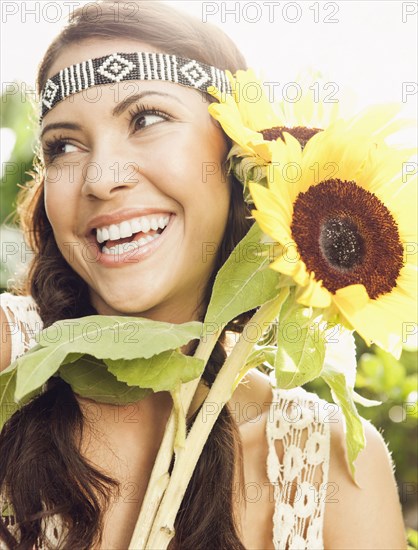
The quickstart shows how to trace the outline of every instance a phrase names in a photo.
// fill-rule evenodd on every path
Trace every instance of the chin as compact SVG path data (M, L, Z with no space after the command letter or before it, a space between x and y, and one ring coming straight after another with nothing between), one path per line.
M125 294L125 296L119 298L112 295L112 299L106 301L102 299L98 306L98 310L101 314L108 315L118 315L137 316L141 316L141 312L149 310L149 304L142 300L128 300Z

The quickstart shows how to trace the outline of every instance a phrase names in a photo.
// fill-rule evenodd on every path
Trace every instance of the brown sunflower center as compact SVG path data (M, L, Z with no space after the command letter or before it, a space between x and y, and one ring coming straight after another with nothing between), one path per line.
M359 186L353 181L342 181L338 179L330 179L313 186L303 193L299 194L295 202L291 230L301 258L304 262L309 272L314 272L316 281L322 280L324 286L333 294L340 288L353 284L364 284L370 299L375 299L396 287L398 277L403 264L403 247L396 222L387 207L372 193Z
M303 149L307 142L316 134L323 130L316 128L308 128L303 126L289 127L281 126L270 128L261 131L264 139L268 141L275 141L280 137L284 142L283 132L287 132L297 139L302 147Z
M349 218L341 217L326 220L320 228L319 243L321 251L330 264L337 269L351 269L355 266L361 263L364 255L364 240L355 224Z

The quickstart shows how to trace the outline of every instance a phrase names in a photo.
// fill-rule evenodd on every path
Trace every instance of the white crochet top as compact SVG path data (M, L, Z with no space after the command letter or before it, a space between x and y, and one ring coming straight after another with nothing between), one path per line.
M323 537L324 512L328 482L330 443L330 425L325 419L331 405L314 394L299 388L292 390L278 389L272 386L272 399L266 425L266 435L268 443L267 470L268 479L273 486L275 505L272 539L274 548L278 550L319 550L324 548ZM0 306L6 313L12 335L11 362L24 353L35 344L34 335L44 327L37 310L36 302L29 296L15 296L7 292L0 295ZM47 531L49 540L41 542L35 547L41 549L50 548L59 549L62 533L59 520L54 517L48 520ZM6 516L6 522L11 532L16 530L14 516ZM283 456L280 460L276 449L276 444L283 447ZM6 545L0 541L0 550L8 550Z

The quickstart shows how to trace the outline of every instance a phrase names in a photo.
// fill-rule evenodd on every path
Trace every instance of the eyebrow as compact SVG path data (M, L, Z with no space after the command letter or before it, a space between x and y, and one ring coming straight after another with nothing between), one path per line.
M116 106L112 111L112 116L117 117L121 115L129 106L146 96L154 95L171 98L177 101L182 105L185 106L183 102L177 97L169 93L153 91L149 90L130 96L126 98L116 105ZM48 131L56 129L60 129L79 130L84 129L82 125L76 123L66 122L57 122L55 123L51 123L46 125L41 132L40 139L42 139L43 135Z

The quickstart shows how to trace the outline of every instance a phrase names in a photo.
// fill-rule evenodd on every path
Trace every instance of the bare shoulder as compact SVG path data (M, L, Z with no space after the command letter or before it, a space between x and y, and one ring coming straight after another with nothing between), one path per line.
M261 419L268 410L272 402L272 389L269 377L256 368L252 368L245 376L237 387L228 403L231 412L239 426L248 423L254 424L257 419Z
M338 413L337 422L330 423L331 433L330 465L329 472L329 486L332 490L328 494L325 506L324 537L325 547L335 550L344 549L385 549L390 548L403 549L407 547L404 526L394 473L394 465L383 437L373 425L362 419L365 431L366 446L355 461L356 477L359 487L355 485L350 475L346 458L345 437L341 413Z

